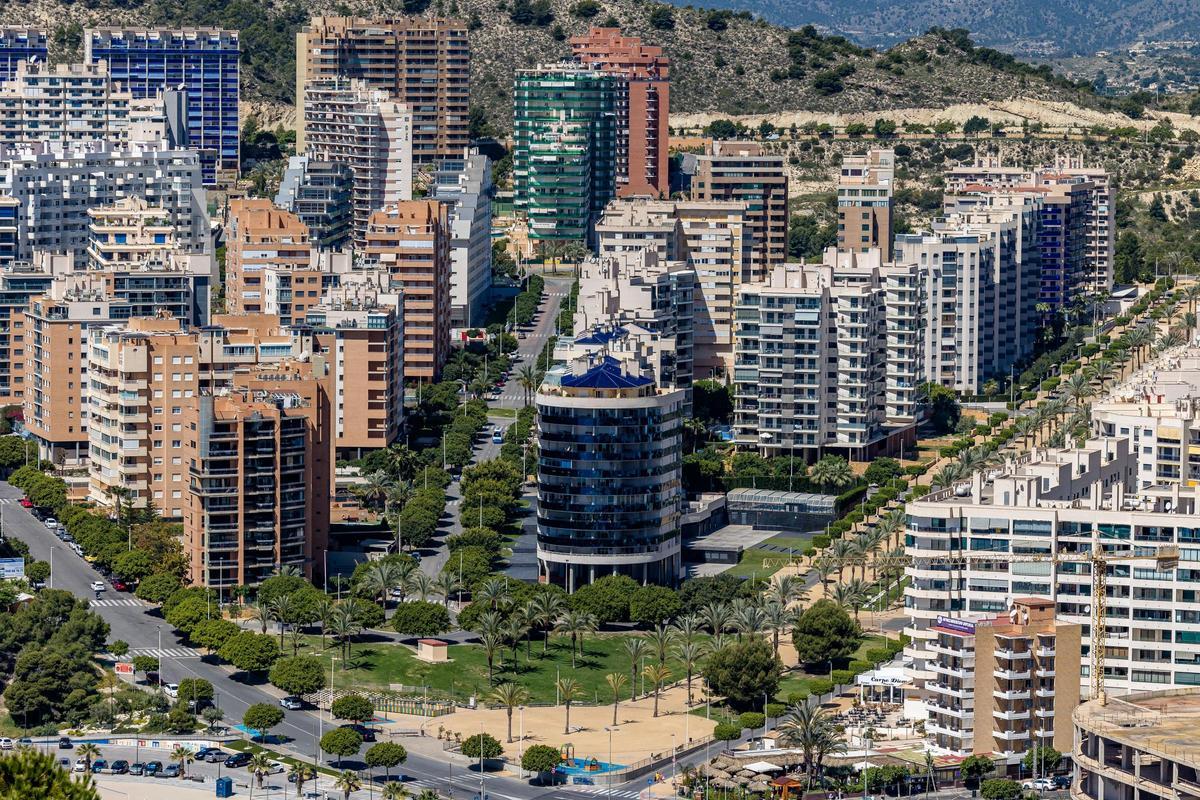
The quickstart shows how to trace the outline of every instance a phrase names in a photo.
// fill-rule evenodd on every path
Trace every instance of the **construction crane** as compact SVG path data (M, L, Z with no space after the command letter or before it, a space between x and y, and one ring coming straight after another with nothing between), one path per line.
M1153 561L1158 572L1177 568L1180 556L1178 548L1172 545L1159 547L1152 554L1115 553L1104 551L1101 541L1095 540L1090 551L1063 551L1043 554L981 553L966 553L947 556L920 557L921 563L942 564L961 569L971 562L1030 563L1046 563L1056 566L1067 563L1085 563L1089 565L1091 577L1091 605L1090 686L1092 699L1098 699L1102 705L1107 705L1107 695L1104 685L1104 665L1107 642L1107 567L1111 562ZM869 566L873 563L862 558L839 559L817 556L813 563L823 560L840 568L848 566ZM764 566L784 566L797 563L796 559L768 558L763 560ZM899 559L881 559L878 563L913 565L913 557L906 555Z

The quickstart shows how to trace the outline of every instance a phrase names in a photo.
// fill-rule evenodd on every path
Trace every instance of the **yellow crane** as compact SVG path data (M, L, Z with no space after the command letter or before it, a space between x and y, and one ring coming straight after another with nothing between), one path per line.
M1089 565L1091 577L1091 625L1090 676L1091 698L1099 700L1102 705L1107 705L1107 694L1104 688L1104 665L1107 642L1107 567L1111 562L1153 561L1158 572L1173 569L1178 565L1180 555L1178 548L1172 545L1165 545L1148 554L1106 552L1101 542L1097 539L1090 550L1039 554L987 553L967 553L944 556L919 557L923 563L940 564L961 568L970 562L1035 563L1048 563L1056 566L1067 563L1085 563ZM862 558L841 559L817 556L813 563L823 560L839 567L889 563L894 566L899 562L910 566L914 559L906 554L902 559L881 559L873 563ZM764 558L764 567L797 563L794 558Z

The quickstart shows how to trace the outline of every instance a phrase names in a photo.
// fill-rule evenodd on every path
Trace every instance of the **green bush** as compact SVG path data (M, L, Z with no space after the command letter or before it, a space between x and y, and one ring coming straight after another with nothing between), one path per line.
M742 730L740 726L734 724L724 723L719 723L713 730L713 738L718 741L732 741L740 738Z
M739 722L743 729L756 729L765 726L765 716L762 712L748 711L742 713L739 717Z
M788 693L786 700L789 705L800 705L806 703L811 694L806 691L796 691Z
M766 714L769 718L776 719L784 715L787 711L787 705L780 703L769 703L765 705Z
M829 547L831 543L831 537L824 534L816 534L812 540L812 544L815 549L824 549Z
M895 654L887 647L879 647L877 648L870 648L866 650L865 657L871 662L878 664L889 660Z
M848 663L848 670L856 675L868 671L872 669L872 665L869 661L853 660Z
M855 675L855 673L848 669L838 669L832 671L832 680L835 685L848 685L853 683Z

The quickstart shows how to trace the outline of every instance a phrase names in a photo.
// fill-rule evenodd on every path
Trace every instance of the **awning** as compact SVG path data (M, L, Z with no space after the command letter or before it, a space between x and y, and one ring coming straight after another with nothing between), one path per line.
M746 765L742 768L758 773L777 772L783 770L783 767L764 761L760 761Z

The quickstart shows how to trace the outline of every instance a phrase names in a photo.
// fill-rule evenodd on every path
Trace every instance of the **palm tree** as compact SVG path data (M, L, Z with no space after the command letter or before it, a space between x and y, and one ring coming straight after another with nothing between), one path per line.
M859 613L870 598L870 587L865 580L856 578L849 581L848 588L850 593L849 600L849 606L853 612L856 623L859 618Z
M963 464L956 462L952 462L940 470L934 477L931 483L934 488L945 489L951 488L967 478L970 474Z
M778 737L783 745L801 749L807 781L810 785L814 776L819 770L824 756L836 751L839 747L844 748L831 717L821 707L805 704L797 704L791 708L786 717L776 728Z
M1014 433L1021 438L1021 445L1023 449L1029 445L1029 437L1033 434L1036 423L1036 418L1032 415L1026 415L1017 419L1013 426Z
M543 646L543 655L546 653L550 637L550 633L559 617L563 614L566 608L566 602L560 594L544 593L531 598L530 604L536 614L537 626L544 631Z
M516 380L523 390L524 400L524 405L529 406L532 398L539 386L537 372L533 365L526 364L520 367L515 374Z
M262 634L266 634L269 624L272 619L272 615L270 609L266 606L260 603L252 603L247 606L247 608L251 621L260 624Z
M351 794L362 788L362 782L356 773L351 770L343 770L338 776L335 782L335 787L343 792L345 800L349 800Z
M731 625L732 611L728 605L714 601L704 606L699 615L705 625L714 635L722 633Z
M763 607L757 603L747 603L738 608L735 614L734 623L739 639L743 634L750 637L757 636L768 628L767 614Z
M250 761L246 763L247 771L254 777L257 788L262 789L265 777L269 774L272 767L272 760L269 754L264 751L258 751L252 755Z
M385 471L375 471L362 477L363 482L353 490L362 502L378 511L387 497L388 488L393 485L392 479Z
M558 678L556 686L560 700L565 703L565 721L564 734L570 734L570 710L572 702L582 695L582 688L576 679L569 677Z
M649 644L644 638L638 637L625 639L624 646L625 650L630 659L631 695L631 699L635 699L637 694L637 685L636 680L639 664L646 656L649 651Z
M279 623L280 649L282 652L284 644L283 640L286 624L295 616L296 610L295 604L291 596L287 594L282 594L271 602L269 607L271 616Z
M688 615L675 619L674 626L678 640L685 642L690 642L694 640L696 636L700 634L702 630L702 624L700 619L695 615Z
M488 664L488 677L489 685L493 682L494 672L494 663L496 655L502 650L504 643L504 639L502 633L498 630L487 630L481 633L481 644L484 650L486 659Z
M336 604L334 600L326 594L322 593L315 603L315 612L321 624L321 630L322 642L321 646L322 652L325 648L326 630L328 620Z
M403 585L404 580L400 572L399 565L393 562L377 561L369 566L363 578L362 587L370 596L377 599L379 603L385 607L388 596L392 590Z
M528 691L523 687L511 682L504 682L495 687L490 694L490 698L494 701L505 707L507 716L507 743L513 743L512 726L513 711L515 707L528 702L530 696Z
M803 582L799 580L796 575L787 575L777 576L768 589L770 596L777 600L785 607L800 597L804 590Z
M829 553L836 565L837 573L837 579L839 583L843 580L843 572L845 567L853 554L853 547L850 541L843 539L837 539L831 545L829 549Z
M771 631L773 651L778 658L780 641L782 632L792 627L794 616L781 601L775 600L767 603L763 608L765 628Z
M529 632L529 627L526 625L522 615L518 613L510 616L505 626L504 632L509 641L512 654L512 662L515 669L518 659L517 649L521 641Z
M571 648L572 668L576 668L576 646L578 641L580 655L582 655L584 633L596 630L596 620L593 614L586 612L569 609L556 622L556 630L563 633L569 633L571 640Z
M828 492L850 486L854 481L854 475L847 461L839 457L830 455L823 457L814 464L810 472L810 479Z
M407 800L412 794L403 783L397 782L388 782L383 788L381 794L382 800ZM425 795L423 790L422 795Z
M685 671L687 692L687 705L691 705L693 701L692 682L696 667L705 651L704 647L700 642L690 641L684 641L676 645L675 650L676 657Z
M451 595L459 591L460 585L457 575L452 572L441 572L433 581L433 591L442 597L444 606L448 609L449 600Z
M172 751L170 755L170 760L178 763L180 770L180 777L186 777L187 769L188 765L194 762L195 756L191 749L178 744Z
M606 682L612 694L613 700L613 726L618 725L618 709L620 697L620 692L626 682L626 676L622 673L610 673L606 675Z
M493 612L509 602L510 596L506 580L499 578L490 578L482 583L473 593L472 597L473 601L485 603Z
M655 654L657 663L661 664L665 663L670 649L676 640L676 629L660 622L650 632L647 638Z
M1186 339L1184 335L1176 329L1172 329L1160 336L1155 343L1155 350L1160 353L1173 348L1178 347L1186 343Z
M361 630L361 626L355 619L352 600L335 605L331 610L325 625L338 643L343 659L348 658L350 647L350 639Z
M671 675L669 668L664 664L650 664L645 667L643 671L644 676L650 681L653 687L654 698L653 715L656 718L659 714L659 700L662 685L670 679Z
M406 445L398 442L390 446L386 452L388 468L400 481L412 481L421 463L421 456Z
M316 776L315 768L307 764L300 762L294 762L289 769L289 778L295 783L297 797L303 797L303 787L304 783L315 778Z
M423 602L428 600L428 597L436 593L433 579L429 575L422 571L418 570L414 570L405 584L406 593L413 595Z
M90 742L86 742L76 747L76 756L85 760L86 773L90 774L93 760L100 757L101 752L96 744Z
M823 596L827 598L829 593L829 577L836 571L840 572L839 566L835 559L828 555L817 558L814 562L814 568L821 580L823 592Z
M1071 375L1063 386L1063 394L1070 403L1077 407L1082 407L1087 399L1092 396L1094 392L1089 375L1081 371L1077 371Z

